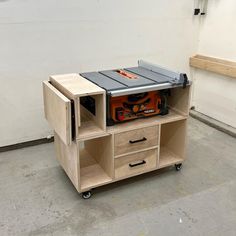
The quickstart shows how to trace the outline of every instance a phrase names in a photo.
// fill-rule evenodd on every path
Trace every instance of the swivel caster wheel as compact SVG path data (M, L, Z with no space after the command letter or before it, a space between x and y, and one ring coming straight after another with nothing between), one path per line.
M182 163L178 164L175 164L175 167L176 171L180 171L182 168Z
M83 192L82 194L82 198L85 199L89 199L90 198L92 194L91 195L91 191L86 191L88 192Z

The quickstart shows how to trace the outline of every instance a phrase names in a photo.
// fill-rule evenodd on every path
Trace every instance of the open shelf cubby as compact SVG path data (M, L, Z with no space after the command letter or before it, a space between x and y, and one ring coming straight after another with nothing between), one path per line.
M160 168L163 167L183 162L185 158L185 139L186 133L187 121L188 120L184 119L182 120L176 121L164 124L161 124L161 132L160 145L159 166Z
M180 87L172 88L170 91L170 95L168 98L168 105L172 110L176 111L181 114L184 115L188 115L189 113L189 106L190 90L190 86L188 86L184 88Z
M104 133L106 129L105 118L106 111L105 108L105 97L104 93L101 93L101 94L82 96L78 98L79 102L77 103L79 104L78 111L79 122L78 133L78 139L85 139L88 137L98 136Z
M113 173L113 164L114 166L112 155L113 155L112 150L112 136L110 135L80 142L79 147L79 151L80 173L80 187L82 191L87 191L85 190L90 189L93 187L101 185L108 182L112 181Z

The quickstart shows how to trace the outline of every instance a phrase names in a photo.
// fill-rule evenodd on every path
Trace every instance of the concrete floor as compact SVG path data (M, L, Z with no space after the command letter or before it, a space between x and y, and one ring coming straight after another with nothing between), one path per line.
M136 177L96 189L91 199L83 200L76 191L63 171L59 166L54 156L53 144L41 145L0 154L0 235L79 235L124 236L135 235L139 236L150 235L236 235L236 139L207 126L196 120L190 118L189 125L189 138L187 152L188 159L185 163L181 172L176 172L173 167Z

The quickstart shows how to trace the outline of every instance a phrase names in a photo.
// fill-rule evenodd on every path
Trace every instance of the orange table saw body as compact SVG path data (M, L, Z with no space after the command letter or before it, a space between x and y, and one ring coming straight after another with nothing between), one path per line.
M159 91L151 91L149 92L141 93L137 94L120 96L116 97L110 97L110 113L112 120L116 123L138 118L150 116L160 114L161 112L161 105L163 102L160 94Z

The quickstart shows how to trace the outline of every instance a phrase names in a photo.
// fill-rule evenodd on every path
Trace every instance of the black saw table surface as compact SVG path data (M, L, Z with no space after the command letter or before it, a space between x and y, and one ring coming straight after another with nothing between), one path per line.
M126 72L135 76L135 78L131 79L124 76L118 73L117 70L108 70L96 72L81 73L80 75L85 78L94 83L108 92L111 92L117 90L123 90L138 87L145 86L149 86L166 83L170 82L173 78L155 72L139 66L140 67L132 67L121 69L121 70Z

